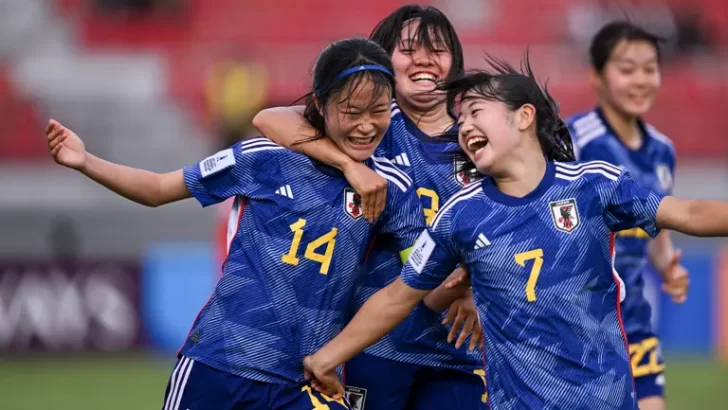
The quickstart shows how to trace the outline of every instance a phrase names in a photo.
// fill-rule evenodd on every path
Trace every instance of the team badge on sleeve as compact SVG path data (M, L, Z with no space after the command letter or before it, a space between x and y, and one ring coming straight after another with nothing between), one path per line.
M669 192L672 188L673 184L672 176L670 170L666 165L662 164L658 164L655 168L655 173L657 177L661 187L665 192Z
M565 200L557 201L549 203L549 206L554 224L557 229L566 233L570 233L576 229L580 224L580 219L575 199L569 199Z
M362 215L362 200L360 195L350 188L346 188L344 191L344 209L346 213L354 219L359 219Z
M463 171L462 168L466 163L465 161L455 159L454 163L455 171L456 172L455 177L456 181L462 185L467 185L472 182L477 174L477 170L474 169L466 171Z

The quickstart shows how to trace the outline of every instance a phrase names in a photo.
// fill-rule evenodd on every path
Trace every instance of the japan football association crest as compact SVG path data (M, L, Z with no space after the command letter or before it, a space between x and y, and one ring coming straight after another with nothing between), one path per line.
M350 188L346 188L344 191L344 209L346 213L354 219L359 219L362 215L362 200L360 195Z
M462 185L467 185L474 180L477 175L477 169L472 169L468 171L463 171L462 168L466 163L465 161L456 159L454 162L454 168L456 173L455 175L456 181Z
M575 199L568 199L566 200L557 201L549 203L549 206L555 227L559 230L568 233L573 232L580 224L580 218Z
M673 184L672 175L670 169L664 164L658 164L655 168L655 174L662 189L665 192L670 192L672 188Z

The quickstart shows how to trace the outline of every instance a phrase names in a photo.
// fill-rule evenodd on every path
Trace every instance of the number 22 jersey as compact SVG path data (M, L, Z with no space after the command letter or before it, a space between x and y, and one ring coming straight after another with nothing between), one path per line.
M613 268L613 233L638 226L654 237L657 233L656 215L662 196L642 188L623 170L604 162L548 163L544 177L535 190L520 199L500 192L491 178L471 184L450 199L440 210L429 229L418 240L402 273L405 284L418 289L435 289L460 260L469 268L479 316L485 333L485 359L489 398L492 408L521 409L636 409L626 338L620 316L620 286Z
M246 140L184 169L184 177L189 191L204 207L235 196L228 258L224 265L224 273L212 296L195 321L181 352L186 357L239 376L263 382L303 382L303 358L317 350L338 333L351 315L359 269L373 233L389 238L400 251L407 252L425 225L421 206L408 176L384 159L372 158L365 163L388 181L388 200L383 214L375 224L368 223L361 215L361 200L339 171L317 163L304 156L285 149L265 138L259 137Z

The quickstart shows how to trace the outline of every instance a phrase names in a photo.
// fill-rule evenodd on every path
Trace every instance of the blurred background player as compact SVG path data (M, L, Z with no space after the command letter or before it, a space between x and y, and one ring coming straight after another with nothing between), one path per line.
M454 159L460 151L454 115L441 95L432 92L437 84L451 76L462 75L464 63L461 44L453 27L445 15L436 8L408 5L394 11L377 25L369 37L385 48L391 56L396 80L396 101L392 105L390 129L375 154L388 158L412 178L423 206L427 223L431 222L442 205L472 179L472 175L459 170L460 162ZM443 408L486 409L487 394L484 387L482 353L478 346L479 326L470 296L451 306L451 316L458 322L450 336L448 326L443 324L444 314L438 311L448 309L450 302L440 305L436 313L422 304L413 313L408 320L363 353L346 363L345 372L349 393L361 397L363 408L398 410ZM351 165L342 164L339 159L353 161L332 144L297 144L295 134L315 132L309 125L307 131L299 108L266 110L256 116L254 123L265 135L294 149L343 169ZM358 291L358 308L377 291L393 281L401 273L402 264L392 244L385 238L378 238L374 243L366 262L367 273ZM462 324L464 330L455 345L450 344ZM469 340L465 338L474 328L476 333ZM458 348L464 344L470 348Z
M620 319L621 285L613 270L613 232L639 226L654 237L664 228L701 236L728 235L728 202L678 199L648 190L632 179L627 171L602 161L574 162L570 134L558 115L555 102L537 83L526 59L524 76L503 62L493 60L493 72L477 72L445 85L450 98L460 99L459 142L471 163L485 178L467 186L444 205L430 226L417 241L400 278L370 298L343 331L316 354L305 359L305 367L315 379L311 386L339 397L344 391L333 371L340 364L376 341L403 319L430 290L438 287L460 261L468 267L485 336L485 361L490 405L494 408L523 409L637 409L626 338Z
M591 80L599 98L599 106L588 112L573 116L568 121L573 136L578 158L585 161L602 160L628 170L638 182L647 188L663 195L672 194L675 165L675 151L671 140L641 119L652 107L661 84L659 38L629 22L616 22L604 26L593 38L590 50L592 69ZM687 296L688 273L680 264L681 251L675 249L668 231L663 231L653 241L640 227L618 232L615 243L615 268L626 284L626 298L622 305L624 324L628 339L639 405L642 410L660 410L664 408L664 368L660 342L651 323L652 308L645 295L645 275L651 274L649 262L671 286L663 285L676 303L683 303Z
M80 137L53 120L47 128L49 150L57 163L77 170L116 193L138 203L155 207L195 196L204 207L236 196L235 209L240 212L243 203L248 207L237 225L224 273L214 293L193 324L167 388L164 410L196 408L235 409L349 409L347 403L314 393L304 379L301 361L339 331L345 322L356 288L358 267L373 234L388 236L404 261L419 232L425 227L422 209L408 177L385 160L369 159L389 127L394 81L389 55L377 44L363 38L335 42L322 52L313 70L313 93L307 98L306 117L323 138L330 138L348 155L374 169L391 184L388 205L375 225L361 218L355 194L340 172L285 149L263 137L249 139L181 170L159 174L110 163L87 153ZM356 109L358 116L341 114Z

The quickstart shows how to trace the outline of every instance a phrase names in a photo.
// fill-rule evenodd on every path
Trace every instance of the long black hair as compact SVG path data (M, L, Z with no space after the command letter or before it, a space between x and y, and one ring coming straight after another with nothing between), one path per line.
M330 102L330 98L338 98L337 103L347 102L362 81L369 80L373 82L375 86L371 101L372 105L385 92L392 98L394 90L394 79L392 73L393 69L390 57L383 48L374 42L363 38L352 38L335 42L324 49L320 54L314 66L312 75L313 79L312 91L304 97L306 100L304 116L318 134L314 139L326 136L326 111L324 107Z
M661 54L660 43L665 41L665 39L650 33L644 29L628 21L616 21L603 26L593 38L589 50L590 62L595 71L601 75L616 46L623 40L631 42L636 41L646 42L653 46L659 61Z
M422 44L428 51L432 52L441 49L443 45L452 54L452 63L449 76L461 75L464 71L464 59L462 45L453 26L446 16L439 9L430 6L426 7L412 4L400 7L378 23L370 35L370 40L377 42L391 55L398 44L403 48L411 48L411 44L402 43L406 40L415 43ZM419 20L419 25L412 39L402 39L402 31L407 23L415 19Z
M492 68L485 70L472 70L458 78L452 79L441 85L439 89L446 92L448 104L453 104L464 99L473 98L481 98L504 103L509 110L514 111L526 104L530 104L535 107L536 115L536 133L545 158L549 161L559 161L566 162L575 160L575 156L571 136L566 125L559 115L558 106L549 93L546 85L540 85L536 78L530 64L527 50L518 70L507 62L486 54L486 60ZM459 157L464 163L461 171L472 171L475 167L468 157L463 154ZM472 94L466 98L466 93Z

